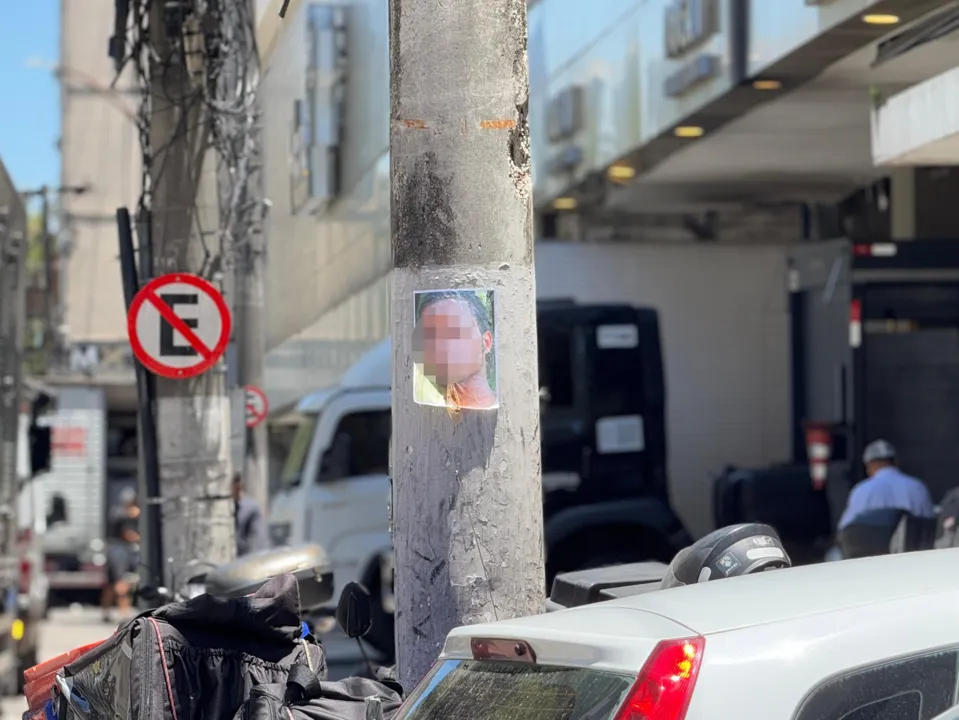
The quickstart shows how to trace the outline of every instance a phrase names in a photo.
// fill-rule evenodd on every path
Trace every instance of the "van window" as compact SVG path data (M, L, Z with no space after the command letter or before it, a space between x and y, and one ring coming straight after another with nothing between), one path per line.
M812 692L802 704L796 716L796 720L929 720L952 706L957 680L957 649L942 651L888 661L861 669L827 681Z
M318 414L310 414L303 416L298 424L282 469L280 482L282 487L289 488L298 486L302 479L302 474L318 420Z
M395 720L599 720L609 720L622 703L635 678L614 673L584 669L500 661L448 660L436 665L400 710Z
M391 414L389 410L350 413L341 419L336 431L333 451L337 457L330 457L321 470L317 481L325 481L368 475L387 475L389 471L389 450L391 434Z

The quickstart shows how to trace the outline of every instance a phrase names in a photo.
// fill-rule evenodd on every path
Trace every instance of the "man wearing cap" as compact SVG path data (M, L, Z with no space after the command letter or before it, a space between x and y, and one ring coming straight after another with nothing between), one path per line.
M886 440L878 439L867 445L862 456L868 477L854 487L848 499L846 508L839 522L838 529L842 530L864 513L877 510L903 510L917 517L934 517L934 505L930 494L923 482L902 472L897 466L895 448Z

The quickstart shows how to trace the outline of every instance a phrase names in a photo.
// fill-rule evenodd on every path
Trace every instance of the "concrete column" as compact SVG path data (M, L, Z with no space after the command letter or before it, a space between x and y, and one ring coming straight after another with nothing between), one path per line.
M919 239L959 239L959 215L956 211L956 202L959 197L959 167L897 167L890 170L890 226L892 239L897 241Z
M915 207L915 178L916 168L910 167L891 168L890 179L890 234L894 241L912 240L916 238Z

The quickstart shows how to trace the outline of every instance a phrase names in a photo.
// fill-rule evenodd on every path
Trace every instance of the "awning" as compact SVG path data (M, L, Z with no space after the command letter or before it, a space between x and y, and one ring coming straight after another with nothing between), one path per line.
M876 166L959 166L959 66L921 83L893 96L872 113L871 134L873 161Z
M905 30L879 43L875 59L871 67L878 67L921 46L939 39L959 30L959 5L954 5L929 17L919 21Z

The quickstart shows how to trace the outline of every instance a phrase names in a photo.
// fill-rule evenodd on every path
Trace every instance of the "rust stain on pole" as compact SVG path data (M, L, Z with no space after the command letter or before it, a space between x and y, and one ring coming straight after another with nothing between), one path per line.
M516 121L509 119L500 119L498 120L485 120L480 122L480 128L485 129L510 129L516 127Z

